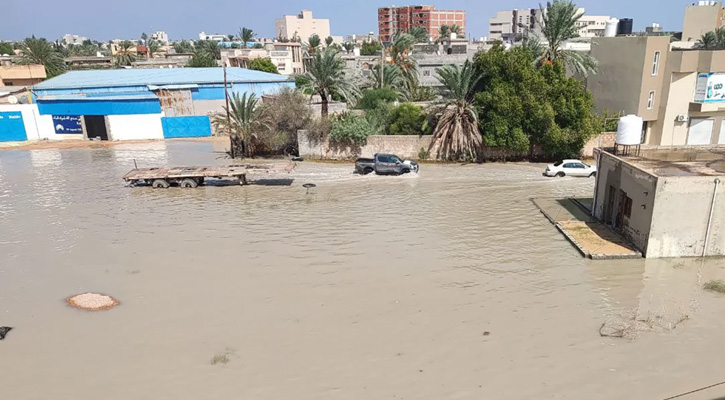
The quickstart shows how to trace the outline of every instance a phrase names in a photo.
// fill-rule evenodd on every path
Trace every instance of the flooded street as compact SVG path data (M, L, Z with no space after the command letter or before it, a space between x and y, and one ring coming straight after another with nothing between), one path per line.
M137 162L139 166L226 164L219 143L171 141L99 148L0 151L0 324L16 327L0 345L0 393L7 399L395 399L663 399L725 380L725 296L702 291L701 282L725 278L725 260L669 260L592 261L583 258L529 200L533 197L591 196L594 180L584 178L544 179L538 164L422 165L420 175L399 177L353 176L351 164L301 163L288 181L261 181L262 185L201 187L195 190L127 188L121 178ZM690 318L673 330L644 331L634 340L600 337L598 328L610 318L632 309L661 319L682 313ZM63 299L88 291L111 295L122 303L109 311L89 312L69 308ZM682 399L712 399L725 395L725 384ZM214 356L226 356L228 363L211 364ZM317 184L306 193L305 182Z

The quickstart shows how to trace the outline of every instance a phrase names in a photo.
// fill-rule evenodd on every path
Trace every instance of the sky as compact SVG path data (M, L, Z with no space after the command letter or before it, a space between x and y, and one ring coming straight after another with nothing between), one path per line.
M275 20L283 15L296 15L303 8L312 10L314 18L330 18L332 35L362 34L372 31L377 32L377 6L389 6L392 2L372 0L214 0L210 1L190 0L14 0L0 0L0 40L19 40L32 35L54 40L71 33L102 41L118 38L137 39L143 32L150 33L157 30L167 31L171 40L198 38L198 32L230 34L237 33L242 26L251 28L261 37L275 37ZM655 21L667 30L681 30L684 16L684 8L694 0L574 0L591 15L609 15L619 18L634 18L635 29L641 30ZM498 10L537 7L539 0L427 0L422 3L392 3L399 6L410 4L428 4L440 9L464 9L467 13L467 34L471 37L488 36L488 21Z

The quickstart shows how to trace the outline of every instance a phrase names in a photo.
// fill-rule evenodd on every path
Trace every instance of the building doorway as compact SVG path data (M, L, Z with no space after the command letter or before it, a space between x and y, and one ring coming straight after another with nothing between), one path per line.
M87 136L88 140L100 140L105 141L109 140L104 116L89 115L85 115L84 118Z

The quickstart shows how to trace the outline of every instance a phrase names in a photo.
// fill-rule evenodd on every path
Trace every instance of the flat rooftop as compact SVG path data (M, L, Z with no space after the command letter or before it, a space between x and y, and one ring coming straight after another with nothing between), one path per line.
M662 177L673 176L725 176L725 145L718 146L641 146L638 155L633 148L629 148L629 153L625 155L617 154L618 157L640 169L653 175Z

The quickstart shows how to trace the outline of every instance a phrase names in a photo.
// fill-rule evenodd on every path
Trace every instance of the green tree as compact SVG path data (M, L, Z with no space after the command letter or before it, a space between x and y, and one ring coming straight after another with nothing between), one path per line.
M454 33L458 36L456 37L464 37L462 29L459 25L455 24L454 24L449 27L450 33Z
M373 88L378 89L382 87L391 89L399 92L403 86L405 78L401 69L401 68L396 65L395 64L382 64L383 75L381 80L381 65L377 64L373 69L369 79L370 85Z
M359 95L359 90L345 74L345 65L338 52L332 49L325 49L314 54L310 59L306 60L306 67L307 71L305 77L307 81L303 88L308 89L313 93L319 95L321 100L321 117L327 117L329 113L329 100L333 94L349 102L354 101Z
M195 52L194 54L188 62L186 66L190 68L199 68L218 67L217 61L208 54L201 52Z
M197 40L194 45L194 53L196 54L203 55L214 60L217 60L221 58L221 50L218 42L211 40Z
M14 54L14 51L12 43L6 42L0 42L0 55L6 55L4 54L10 55Z
M330 134L330 138L333 142L342 143L346 143L361 146L365 144L368 136L375 133L374 129L366 118L362 117L350 112L343 112L343 113L333 116Z
M224 113L218 113L212 116L212 124L218 132L229 133L230 135L231 150L232 156L240 155L244 157L249 156L253 156L255 152L254 143L264 132L270 130L270 125L268 117L263 107L258 107L258 100L253 92L249 96L246 92L241 96L237 93L232 93L229 102L229 107L224 107Z
M183 40L175 43L174 42L173 47L177 54L178 53L193 53L194 49L191 43L187 41Z
M22 64L39 64L44 66L48 78L56 76L64 72L65 68L65 64L62 56L53 46L53 45L42 38L38 39L33 37L24 40L21 47L22 55L19 61Z
M317 34L313 34L313 35L309 37L307 44L307 50L310 55L315 54L319 48L321 44L321 40L319 36Z
M160 42L152 39L147 42L147 52L148 58L150 58L154 56L157 52L161 51L162 47Z
M384 104L391 104L397 100L398 94L393 90L387 87L383 88L377 88L364 90L358 104L359 108L367 111L380 108Z
M351 42L345 42L344 44L343 42L343 47L348 54L354 50L355 48L355 44Z
M248 65L248 69L255 70L275 74L279 74L278 68L272 63L270 59L266 58L257 58L251 60Z
M389 117L389 134L394 135L420 135L427 134L428 132L427 116L422 107L409 103L403 103L393 109Z
M264 47L265 46L261 43L255 43L252 48L255 49L263 49Z
M439 42L450 38L451 30L449 25L443 25L439 28L438 41Z
M539 56L541 62L550 65L560 61L573 72L586 77L589 73L595 73L598 67L597 61L587 53L564 49L565 42L579 37L577 23L583 16L583 12L579 12L579 8L570 0L555 0L547 3L546 10L540 5L541 15L541 33L546 41L543 51Z
M715 50L717 47L717 38L714 32L711 31L706 33L696 42L695 47L699 49L706 50Z
M473 104L474 90L482 76L467 59L462 68L457 65L446 65L436 70L438 79L444 88L439 119L433 133L431 148L440 158L448 160L478 160L480 155L482 138L480 133L477 113Z
M364 41L361 46L361 50L360 54L363 56L371 56L376 55L376 53L382 50L382 46L380 42L374 41Z
M140 37L142 41L142 44L146 44L148 37L148 36L145 32L143 33L142 33Z
M256 37L256 33L252 30L248 28L244 27L240 29L239 36L239 37L242 43L242 47L247 49L247 43L253 41Z
M265 108L265 115L269 116L269 123L273 134L265 141L267 146L273 147L276 144L284 144L288 150L282 149L287 155L293 151L289 151L289 147L297 148L297 131L308 127L312 121L312 114L307 97L300 92L284 86L279 92L271 96L269 101L265 98L265 103L261 106Z
M233 34L228 34L227 37L227 41L231 42L234 41L235 37L235 35Z
M132 41L128 40L123 40L119 45L118 51L114 58L114 64L117 66L129 66L137 58L131 48L136 46Z
M334 41L334 39L330 36L328 36L325 40L326 47L328 47L332 45Z
M419 26L414 26L410 31L411 36L415 37L415 42L418 43L428 43L429 39L429 33L425 27Z

